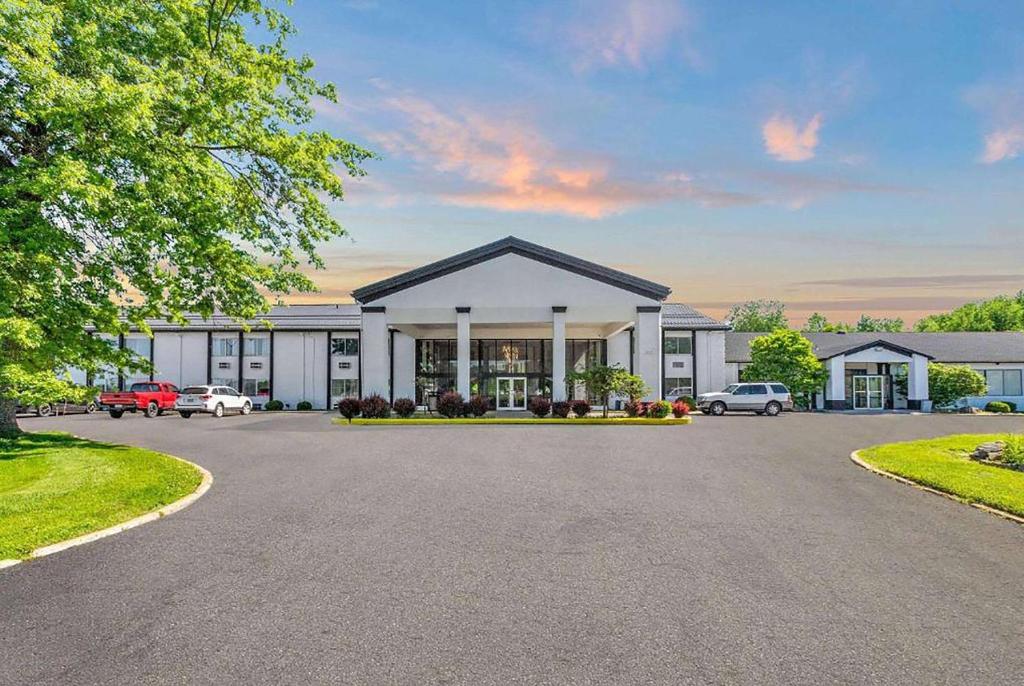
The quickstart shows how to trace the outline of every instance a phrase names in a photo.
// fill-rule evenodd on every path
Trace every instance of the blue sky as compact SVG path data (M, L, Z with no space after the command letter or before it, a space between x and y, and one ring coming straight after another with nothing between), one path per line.
M292 47L315 58L317 77L338 85L340 103L319 103L317 125L381 153L364 180L348 182L346 201L333 208L352 236L324 247L329 269L315 276L326 300L340 301L357 285L511 234L671 285L673 297L721 315L731 302L764 296L785 300L795 321L816 310L852 320L862 312L915 318L969 300L1024 288L1024 2L712 2L667 0L542 3L512 2L437 3L299 0L288 10L299 30Z

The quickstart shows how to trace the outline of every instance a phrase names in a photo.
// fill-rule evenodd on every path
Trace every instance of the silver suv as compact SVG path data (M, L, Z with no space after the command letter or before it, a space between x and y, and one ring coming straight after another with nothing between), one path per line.
M738 410L754 411L755 413L776 416L784 410L792 410L793 404L791 395L787 387L777 382L739 383L730 385L721 392L702 394L697 397L697 405L702 413L720 416L727 411Z

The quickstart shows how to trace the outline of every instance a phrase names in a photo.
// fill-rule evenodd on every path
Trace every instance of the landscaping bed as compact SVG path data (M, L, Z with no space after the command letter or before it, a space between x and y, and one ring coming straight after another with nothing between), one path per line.
M673 417L663 418L631 417L591 417L571 418L549 417L545 418L527 417L466 417L448 418L441 416L420 416L405 418L372 418L356 417L351 420L352 425L436 425L451 424L474 425L512 424L539 425L638 425L659 426L691 424L692 420L689 416L677 418ZM343 418L335 418L334 423L348 425L349 421Z
M171 503L195 491L202 481L202 473L192 465L172 457L140 448L95 442L60 433L27 433L15 438L0 440L0 560L26 558L36 548L72 538L118 524Z
M1007 440L1006 434L964 434L932 439L881 445L858 451L857 456L870 466L910 480L919 484L953 495L966 502L981 504L1024 517L1024 472L998 465L972 460L970 456L980 444Z

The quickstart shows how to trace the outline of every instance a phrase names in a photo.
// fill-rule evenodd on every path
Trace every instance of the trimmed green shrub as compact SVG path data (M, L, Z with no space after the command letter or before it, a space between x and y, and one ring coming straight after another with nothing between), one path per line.
M649 404L647 408L647 416L653 418L661 419L666 418L672 409L671 404L665 400L659 400Z
M393 411L401 418L409 418L416 412L416 405L414 401L408 398L398 398L393 404Z
M385 419L391 417L391 407L387 400L378 394L373 394L361 400L361 412L363 417L378 419Z
M1001 401L992 401L985 405L985 411L996 413L1011 413L1013 409L1009 403Z
M571 404L566 401L558 401L551 404L551 411L554 417L567 418L569 415L572 408Z
M312 402L303 400L297 403L296 410L301 411L309 411L313 409Z
M467 408L470 415L474 417L482 417L490 410L490 398L480 395L476 395L471 397L467 404Z
M454 418L463 416L465 403L463 398L459 392L449 391L440 396L437 402L437 409L438 413L447 418Z
M360 400L356 398L344 398L337 404L338 412L350 422L356 416L361 412L362 404Z
M571 403L572 410L576 417L581 418L587 416L590 412L592 408L589 402L585 400L576 400Z
M277 399L268 401L264 406L264 409L268 411L278 411L283 410L284 406L283 402Z
M529 409L536 417L541 418L545 417L551 412L551 402L546 398L542 396L533 396L529 402Z
M1005 446L1002 455L1004 462L1017 466L1024 466L1024 435L1008 435L1004 440Z

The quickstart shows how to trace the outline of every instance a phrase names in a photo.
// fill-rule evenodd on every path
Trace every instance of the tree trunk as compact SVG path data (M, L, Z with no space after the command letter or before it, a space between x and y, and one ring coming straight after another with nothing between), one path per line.
M17 401L0 396L0 437L5 436L12 436L21 433L17 420L16 413Z

